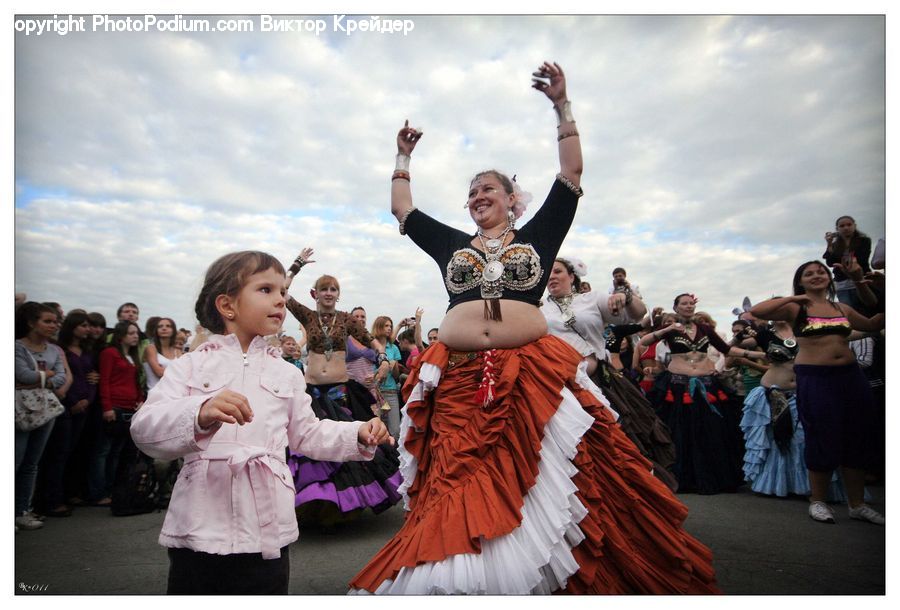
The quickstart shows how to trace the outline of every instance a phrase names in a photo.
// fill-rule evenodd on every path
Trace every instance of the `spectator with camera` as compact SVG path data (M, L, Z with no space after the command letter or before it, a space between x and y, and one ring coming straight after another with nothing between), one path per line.
M846 268L855 260L862 269L863 273L870 273L871 269L869 261L872 247L871 239L866 235L858 230L855 221L851 216L846 215L838 218L835 223L835 231L825 233L826 250L823 254L824 261L834 270L834 279L838 300L858 310L862 310L862 304L857 292L857 284L846 272Z

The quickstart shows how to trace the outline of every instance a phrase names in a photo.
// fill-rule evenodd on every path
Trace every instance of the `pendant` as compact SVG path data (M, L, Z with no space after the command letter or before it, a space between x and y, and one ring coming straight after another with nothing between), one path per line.
M484 280L491 282L494 282L500 279L504 270L503 264L499 261L491 261L486 265L482 274Z
M324 354L326 359L326 361L330 361L333 355L333 349L329 348L330 349L325 350Z
M501 247L503 242L499 239L487 239L485 245L490 249L496 249Z
M792 338L786 338L788 339L784 339L783 343L785 347L790 348L788 349L793 348L797 345L796 341Z

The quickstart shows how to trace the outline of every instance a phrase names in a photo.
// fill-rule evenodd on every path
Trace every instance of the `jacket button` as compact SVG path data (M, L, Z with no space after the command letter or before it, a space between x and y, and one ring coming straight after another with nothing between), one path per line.
M274 390L274 393L278 393L279 391L278 387L277 389L276 387Z
M203 385L204 388L208 388L209 387L209 383L208 382L204 382Z

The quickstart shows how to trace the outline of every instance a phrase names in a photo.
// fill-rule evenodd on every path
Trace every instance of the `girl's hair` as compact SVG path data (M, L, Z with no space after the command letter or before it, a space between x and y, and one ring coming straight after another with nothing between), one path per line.
M851 236L849 243L846 247L852 252L856 251L864 239L868 239L867 235L861 232L857 228ZM840 238L835 240L833 245L832 254L837 257L841 257L844 253L845 249L844 239ZM835 229L842 219L848 219L856 225L854 218L848 215L845 215L838 218L835 222Z
M88 314L88 318L91 325L106 328L106 321L105 317L101 314L97 312L92 312Z
M174 346L176 334L178 332L176 323L171 318L163 317L159 317L155 325L152 337L153 342L159 354L162 354L162 343L157 333L159 324L163 321L168 321L172 328L172 335L169 339L170 346Z
M405 330L397 336L397 342L405 341L414 345L415 341L415 331L412 329Z
M128 332L130 327L134 326L140 334L140 328L136 323L128 321L124 321L116 324L113 331L111 341L111 346L117 349L123 357L131 356L135 366L139 368L142 366L140 355L139 345L132 346L126 351L122 343Z
M89 316L85 313L79 312L70 312L66 317L59 333L59 344L62 348L67 349L72 344L74 336L74 329L82 324L86 322L90 324ZM86 339L80 342L82 348L88 340Z
M372 328L372 334L375 338L386 334L385 326L389 322L393 327L393 322L391 318L387 316L378 316L373 323Z
M216 298L220 295L235 297L251 275L272 269L280 274L284 274L284 269L280 261L271 255L260 251L240 251L224 255L211 264L205 275L204 283L195 304L195 313L201 326L216 334L222 334L225 330L224 321L215 304Z
M340 292L340 285L337 279L330 275L321 275L316 281L313 287L317 291L322 289L328 286L334 286Z
M554 260L563 265L567 271L573 278L573 285L575 292L580 292L581 284L581 279L575 273L574 266L571 262L564 258L558 257Z
M682 297L687 296L691 297L692 295L689 293L682 293L675 297L673 304L673 308L677 307L679 301Z
M669 312L662 312L658 318L658 326L654 326L654 330L658 330L665 327L667 321L672 321L674 322L677 318L676 314Z
M715 327L716 323L709 313L701 311L699 312L695 312L694 317L695 321L699 321L699 323L704 324L711 327Z
M746 320L740 319L739 319L732 322L732 327L735 325L739 325L743 327L743 328L747 328L751 326L750 322Z
M41 317L44 313L51 313L58 318L58 311L54 308L38 302L29 301L21 305L15 312L15 339L22 339L28 335L32 327Z
M514 187L511 179L504 174L494 169L488 169L490 170L485 170L478 173L470 180L470 185L480 178L489 175L495 177L500 182L503 187L505 192L510 195L514 193Z
M153 316L148 318L146 322L144 332L147 337L151 339L155 337L157 327L159 322L162 318L158 316Z
M830 301L834 301L836 298L836 289L830 269L823 263L819 261L809 261L799 266L795 273L792 284L793 286L793 294L798 295L805 294L805 290L801 285L801 279L805 269L811 265L818 265L824 269L828 275L829 279L829 284L827 290L827 296Z

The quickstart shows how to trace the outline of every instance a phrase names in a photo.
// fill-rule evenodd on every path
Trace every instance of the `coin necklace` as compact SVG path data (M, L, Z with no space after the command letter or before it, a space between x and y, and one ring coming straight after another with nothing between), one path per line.
M323 323L322 318L322 314L317 310L317 316L319 325L323 335L323 346L325 349L324 353L326 361L330 361L333 355L334 347L333 341L330 335L334 328L333 324L330 326ZM334 313L334 318L331 322L336 322L336 313Z
M479 227L477 234L485 252L486 264L481 276L485 281L491 283L497 282L502 276L505 268L500 260L500 253L506 236L512 227L508 226L495 238L491 238L485 239L486 237Z

